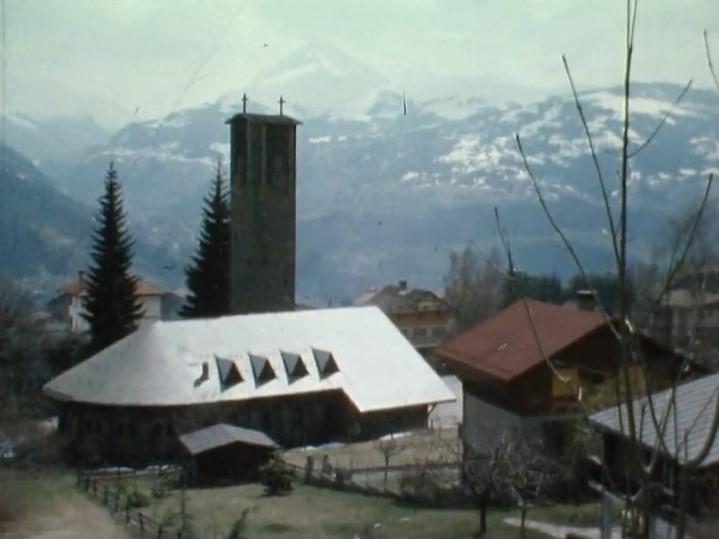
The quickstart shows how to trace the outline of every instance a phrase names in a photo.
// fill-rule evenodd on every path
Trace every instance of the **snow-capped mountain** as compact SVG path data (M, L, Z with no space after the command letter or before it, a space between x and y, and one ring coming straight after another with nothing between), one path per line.
M572 99L555 97L527 105L493 106L479 99L453 98L418 101L407 95L406 102L400 93L386 91L376 95L363 115L345 119L336 115L302 116L298 139L298 243L300 292L313 298L349 297L366 285L404 278L418 285L438 287L447 266L448 251L472 241L485 249L497 244L492 208L499 205L519 264L529 271L556 271L565 276L574 269L548 227L514 141L514 133L520 133L527 156L549 204L595 270L608 268L608 245L597 183L582 128ZM54 171L66 192L92 204L100 193L107 162L114 159L124 184L126 205L130 215L149 223L145 233L151 244L172 242L178 253L191 252L204 196L218 155L229 156L229 133L224 121L242 108L238 99L227 96L217 101L175 112L159 120L130 124L76 161ZM662 242L657 236L665 219L700 194L708 172L719 169L719 94L691 89L654 141L633 159L630 184L633 251L639 257L649 244ZM617 152L620 142L621 98L616 88L585 93L581 97L612 199L616 201ZM637 85L633 88L631 141L636 149L668 110L681 88L667 84ZM313 79L309 66L299 72L279 70L292 80ZM276 110L269 101L264 108L252 102L251 111ZM327 68L319 60L313 69Z
M36 163L42 163L50 168L52 161L72 159L91 147L105 143L110 135L90 117L82 116L67 116L38 119L22 114L8 114L5 119L5 142L24 154L32 156Z

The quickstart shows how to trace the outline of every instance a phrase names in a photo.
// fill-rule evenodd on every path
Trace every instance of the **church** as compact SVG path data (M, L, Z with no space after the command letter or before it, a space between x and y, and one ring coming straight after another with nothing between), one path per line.
M367 440L391 433L424 428L431 409L438 403L454 401L455 396L384 313L377 306L295 311L296 137L297 121L284 115L249 114L245 110L228 120L231 139L231 315L213 319L156 322L143 327L50 381L44 388L45 394L60 403L59 429L69 442L73 456L84 462L121 463L168 462L182 456L181 437L221 423L262 433L282 447L314 445L330 441Z

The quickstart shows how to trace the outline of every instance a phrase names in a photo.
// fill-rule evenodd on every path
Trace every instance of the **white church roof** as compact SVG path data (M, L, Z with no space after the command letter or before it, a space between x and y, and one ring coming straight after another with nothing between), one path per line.
M144 327L52 380L43 388L46 394L59 400L109 405L167 406L231 401L341 389L361 412L452 401L455 396L386 316L376 307L346 308L231 316L212 319L176 321L159 321Z

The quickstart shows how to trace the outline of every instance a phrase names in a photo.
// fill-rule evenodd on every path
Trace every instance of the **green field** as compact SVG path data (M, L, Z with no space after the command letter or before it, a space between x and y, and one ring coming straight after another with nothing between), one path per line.
M444 510L416 509L392 500L311 487L299 484L291 494L277 497L266 497L260 485L251 484L207 489L189 489L185 490L186 510L198 537L205 539L223 539L227 537L235 521L247 510L246 526L242 536L249 539L278 537L299 538L408 538L469 538L474 536L478 528L478 512L471 510ZM0 517L0 535L3 539L81 537L128 538L129 534L121 526L114 523L108 511L74 487L74 476L68 472L48 471L38 472L0 470L0 500L8 507L15 507L13 518L3 524ZM154 485L156 494L158 481L150 478L124 480L126 490L144 493L151 502L143 511L158 521L177 521L180 508L180 490L168 490L159 498L152 495ZM555 506L531 509L528 519L579 526L594 526L597 521L597 504L578 506ZM489 517L487 539L520 538L519 529L502 522L506 517L519 516L517 511L491 511ZM528 529L525 539L547 539L547 535Z

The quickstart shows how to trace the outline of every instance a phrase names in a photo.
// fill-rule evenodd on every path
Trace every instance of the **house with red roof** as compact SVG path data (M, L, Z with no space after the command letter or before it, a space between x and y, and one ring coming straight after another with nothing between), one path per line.
M499 432L544 437L563 431L552 427L576 416L578 397L614 377L620 354L619 344L606 317L591 308L564 307L529 299L517 301L499 312L445 342L436 351L437 356L461 379L464 393L463 416L463 435L465 444L482 447L484 438ZM641 346L647 359L659 378L676 370L680 359L670 351L648 337L640 337Z

